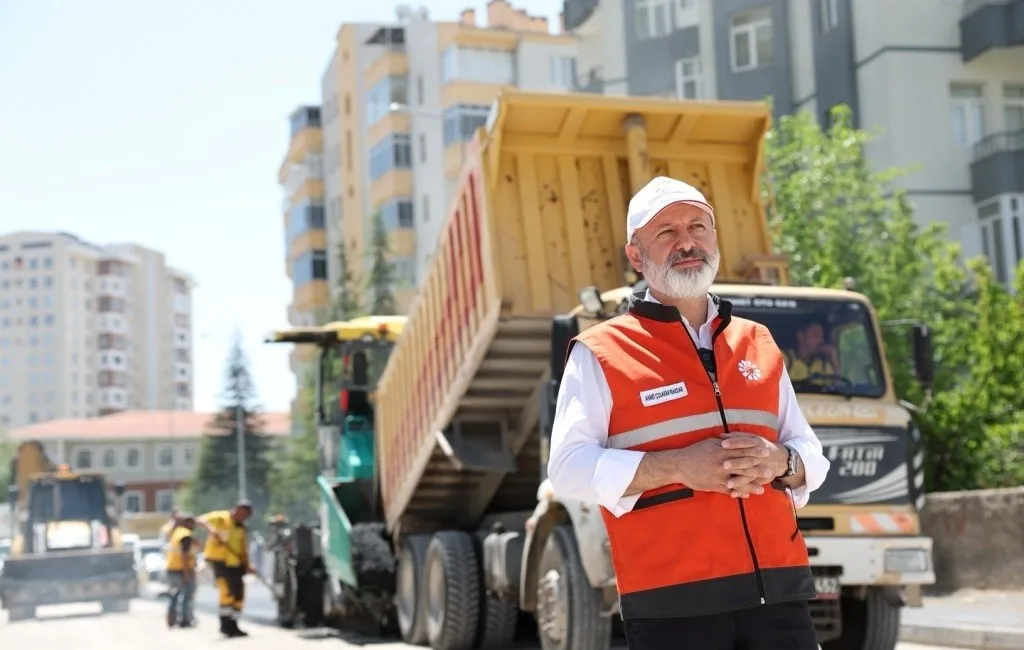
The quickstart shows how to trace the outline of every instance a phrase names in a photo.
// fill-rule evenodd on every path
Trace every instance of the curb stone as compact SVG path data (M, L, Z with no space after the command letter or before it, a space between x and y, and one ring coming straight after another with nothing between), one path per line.
M1024 629L1013 627L961 625L953 626L943 626L903 624L900 630L900 641L920 644L950 647L969 648L980 650L1024 650Z

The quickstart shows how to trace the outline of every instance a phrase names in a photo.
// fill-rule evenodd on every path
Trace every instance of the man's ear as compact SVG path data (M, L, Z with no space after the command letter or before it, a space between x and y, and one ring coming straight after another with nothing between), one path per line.
M642 266L638 247L635 244L629 243L625 246L624 251L629 261L634 269L637 273L642 273Z

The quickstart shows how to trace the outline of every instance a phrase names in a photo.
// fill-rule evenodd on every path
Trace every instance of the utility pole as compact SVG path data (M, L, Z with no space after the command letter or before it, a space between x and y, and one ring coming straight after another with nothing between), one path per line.
M244 410L242 404L238 404L236 408L236 430L237 440L238 474L239 500L246 499L247 488L246 481L246 462L244 432Z

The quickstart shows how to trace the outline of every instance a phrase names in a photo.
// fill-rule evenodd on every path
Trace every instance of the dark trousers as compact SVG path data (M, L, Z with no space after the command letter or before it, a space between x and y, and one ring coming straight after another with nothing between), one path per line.
M817 650L818 646L807 602L799 601L762 606L714 615L667 619L631 619L623 621L629 650Z

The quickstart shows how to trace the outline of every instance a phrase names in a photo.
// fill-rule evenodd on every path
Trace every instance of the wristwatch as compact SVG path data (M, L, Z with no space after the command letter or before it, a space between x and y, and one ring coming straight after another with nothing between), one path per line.
M799 460L799 456L791 447L786 447L788 455L787 458L787 467L785 472L779 478L784 478L794 476L797 472Z

